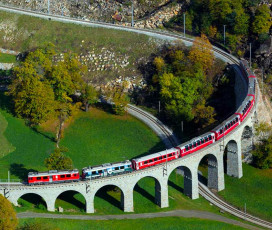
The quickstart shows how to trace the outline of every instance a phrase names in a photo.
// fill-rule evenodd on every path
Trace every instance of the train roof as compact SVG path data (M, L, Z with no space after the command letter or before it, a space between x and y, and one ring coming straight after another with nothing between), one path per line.
M111 167L115 167L125 165L129 165L132 163L128 160L125 161L112 163L106 163L101 165L91 166L90 166L83 168L83 171L88 170L100 170L105 169Z
M77 173L79 172L78 169L74 169L72 170L53 170L41 172L30 172L29 171L28 176L45 176L56 175L60 175L70 173Z
M249 95L248 95L245 100L244 100L242 104L238 109L236 112L237 113L241 113L239 114L243 113L243 111L248 102L252 99L254 99L253 96Z
M210 132L208 132L206 133L191 139L188 141L179 145L178 147L181 148L185 148L185 146L190 144L198 140L200 140L206 137L207 136L212 135L210 136L214 136L214 133Z
M160 157L160 156L168 154L174 152L178 151L178 149L174 148L170 148L172 149L167 149L163 151L157 153L149 154L149 155L138 158L133 159L133 161L138 162L145 161L153 158Z
M211 130L214 131L218 131L224 126L233 120L234 120L237 116L239 120L240 116L237 114L233 114L233 115L221 123L213 129Z

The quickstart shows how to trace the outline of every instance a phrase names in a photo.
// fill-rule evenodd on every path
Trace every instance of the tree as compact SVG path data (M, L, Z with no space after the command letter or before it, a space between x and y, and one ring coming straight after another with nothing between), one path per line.
M271 26L272 25L270 13L270 10L267 5L263 4L264 5L261 5L257 8L253 23L252 24L252 29L253 33L255 33L259 35L264 33L268 33Z
M67 149L61 148L56 148L53 153L51 153L49 157L45 159L45 161L44 162L46 167L50 170L66 170L73 169L73 163L70 157L65 156L63 152L67 152Z
M18 116L28 118L32 124L38 124L47 120L54 111L54 93L50 85L45 82L40 81L41 76L37 73L34 66L26 61L21 66L14 69L15 76L16 76L9 88L9 92L7 94L12 96L14 101L15 112Z
M5 230L15 230L17 225L18 225L18 221L16 215L16 213L13 208L11 204L4 196L0 194L0 229Z
M264 169L272 168L272 135L271 135L267 138L269 139L263 139L260 143L256 145L254 151L253 149L252 153L254 157L254 161L257 166L258 167Z
M98 97L98 94L94 87L90 85L85 83L86 84L83 84L81 91L81 99L85 108L86 113L89 109L89 106L97 101Z
M197 105L196 106L193 112L194 114L195 119L194 122L198 124L200 127L204 128L214 123L215 122L215 118L214 118L216 114L213 107L209 106L205 106L205 104L201 103Z
M199 63L202 67L205 72L206 72L212 67L214 59L214 55L212 50L212 46L207 37L203 34L202 33L201 37L198 37L194 40L193 45L189 53L189 57L188 55L189 60L193 63Z

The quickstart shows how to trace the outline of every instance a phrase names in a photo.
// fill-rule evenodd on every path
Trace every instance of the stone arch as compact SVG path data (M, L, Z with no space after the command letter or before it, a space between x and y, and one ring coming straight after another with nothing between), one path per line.
M54 209L57 205L57 199L62 200L62 201L65 206L65 203L69 203L75 206L81 210L84 209L86 212L86 199L84 195L79 191L72 189L68 189L70 190L63 191L58 194L55 199L54 204ZM78 194L80 194L80 196L78 197L77 193ZM62 204L58 206L61 207ZM83 197L83 199L81 198Z
M183 193L185 194L183 195L189 196L191 199L192 197L192 190L193 186L192 181L192 174L191 169L185 166L179 166L175 168L169 173L168 180L168 185ZM174 183L170 180L170 177L174 171L178 174L182 175L184 179L182 180L184 180L183 184L183 188Z
M198 177L200 182L207 185L208 187L209 188L217 190L221 190L219 183L220 179L222 179L220 176L218 168L219 168L219 160L216 155L209 153L202 157L198 165L198 171L201 164L202 165L208 165L208 174L207 178L199 173L199 175Z
M47 208L48 210L48 203L47 201L41 194L33 192L28 192L20 195L18 197L15 201L16 205L24 205L24 201L28 203L32 203L36 208L41 208L40 205L44 206L46 210ZM20 200L20 198L24 200L25 201Z
M132 187L134 191L138 193L145 198L150 201L161 207L165 207L165 205L163 199L166 199L164 196L165 192L165 189L167 189L167 200L168 198L168 189L164 186L159 178L155 176L144 176L137 179L137 180ZM148 178L152 178L155 182L154 188L155 190L154 196L153 196L151 191L147 191L145 187L147 187L147 185L139 185L139 182L147 179ZM154 183L150 181L149 181L149 183ZM168 203L167 201L167 205L168 207ZM150 185L153 186L153 184ZM166 186L167 188L167 183Z
M227 174L227 175L240 178L241 176L242 178L242 167L241 144L236 142L235 140L230 140L226 145L224 153L225 161L226 163L224 164L225 168L225 170L224 170Z
M116 207L125 211L126 211L125 202L125 193L122 187L113 183L111 183L109 184L103 185L99 187L94 191L91 199L93 200L93 206L95 207L94 202L95 204L95 198L96 196L107 201L107 202ZM117 200L116 197L111 195L111 191L114 192L118 192L118 194L120 190L120 201ZM117 190L114 189L118 188L117 189Z

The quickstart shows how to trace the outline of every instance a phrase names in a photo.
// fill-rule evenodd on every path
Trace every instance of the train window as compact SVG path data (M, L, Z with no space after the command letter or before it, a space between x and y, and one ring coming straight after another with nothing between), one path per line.
M103 172L102 170L98 170L98 172L99 174Z
M190 150L189 149L187 144L185 147L186 151Z
M42 178L44 179L48 179L48 177L46 176L44 177Z
M204 143L204 139L201 139L201 143L203 144Z
M231 126L231 124L228 124L228 128L232 127Z
M76 175L78 174L73 174L74 177L78 176Z
M158 159L159 158L154 158L154 161L157 161Z
M194 142L193 145L193 147L196 147L196 142Z
M119 167L115 167L114 170L119 170Z
M166 159L166 155L164 155L163 158Z
M145 161L144 164L148 164L148 161Z
M220 129L220 134L224 133L223 132L223 129Z
M120 169L124 169L124 166L120 166Z
M159 160L162 160L162 156L161 157L160 155Z
M236 122L238 122L238 118L236 118Z
M197 143L197 145L200 145L200 140L198 140Z
M209 136L209 140L212 140L212 138L210 134Z
M65 175L60 175L60 178L65 178Z
M33 178L31 177L27 178L30 180L33 180Z
M41 180L41 177L37 177L37 180Z
M149 163L152 163L152 159L151 160L150 158Z
M66 177L66 178L70 178L71 176L71 174L67 174Z

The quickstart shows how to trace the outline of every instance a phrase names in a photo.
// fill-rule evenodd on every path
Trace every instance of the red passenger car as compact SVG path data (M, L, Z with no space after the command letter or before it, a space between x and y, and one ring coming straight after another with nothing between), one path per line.
M215 139L216 141L220 139L224 136L226 135L234 129L240 124L240 118L239 114L234 114L224 123L222 123L218 126L212 131L215 135Z
M182 157L192 153L201 149L215 142L215 137L214 133L210 132L209 132L187 142L179 146L180 150L180 156Z
M142 169L156 165L169 161L179 158L180 154L180 149L178 148L173 148L162 151L158 153L156 153L132 160L133 169L137 170Z
M76 169L72 170L61 170L63 171L53 170L45 172L29 172L28 175L28 182L30 185L35 184L43 184L56 183L67 182L78 181L80 178L79 171Z

